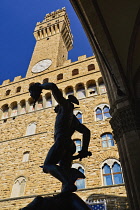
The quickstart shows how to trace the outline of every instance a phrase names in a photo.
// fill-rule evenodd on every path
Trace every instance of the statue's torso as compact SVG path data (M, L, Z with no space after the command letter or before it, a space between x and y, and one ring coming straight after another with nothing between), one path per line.
M73 104L68 101L66 101L66 102L62 107L60 104L58 115L57 113L55 124L54 133L55 135L59 134L63 134L64 135L69 136L70 128L72 123L73 117Z

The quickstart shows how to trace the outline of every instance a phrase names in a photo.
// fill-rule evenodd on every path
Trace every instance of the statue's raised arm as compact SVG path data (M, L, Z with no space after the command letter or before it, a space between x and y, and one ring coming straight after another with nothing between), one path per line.
M54 97L58 104L63 105L65 104L66 100L63 96L61 92L58 88L56 84L52 83L46 83L42 84L38 83L34 83L34 84L30 86L29 91L31 96L34 100L34 106L37 100L38 100L43 89L47 90L51 90Z
M62 93L58 88L56 84L52 83L45 83L41 85L41 87L42 89L51 90L54 97L58 104L63 105L66 101L67 100L63 97Z

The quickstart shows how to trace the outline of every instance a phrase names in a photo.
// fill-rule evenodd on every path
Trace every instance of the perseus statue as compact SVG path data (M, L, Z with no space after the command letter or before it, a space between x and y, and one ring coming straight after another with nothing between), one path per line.
M54 144L50 149L47 155L42 167L44 173L49 173L61 182L62 182L62 188L61 192L73 192L77 190L75 182L78 178L85 178L84 174L76 169L71 169L72 159L76 159L72 155L75 153L76 149L75 145L71 138L71 137L75 130L83 134L83 141L82 148L77 157L75 157L81 159L91 155L92 154L88 151L88 147L90 139L90 132L88 128L79 122L77 118L74 116L73 112L74 108L74 104L79 105L79 102L75 96L69 94L68 99L64 98L61 92L58 88L55 83L46 83L42 84L38 83L34 83L34 84L30 86L29 91L31 96L34 100L34 105L39 98L41 93L43 89L47 90L51 90L54 97L58 104L55 108L55 112L57 113L54 129Z

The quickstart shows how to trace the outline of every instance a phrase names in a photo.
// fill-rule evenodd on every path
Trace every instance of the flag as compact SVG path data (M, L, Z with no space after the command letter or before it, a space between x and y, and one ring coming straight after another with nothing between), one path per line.
M105 210L105 205L103 204L91 204L93 205L88 205L88 207L92 210Z

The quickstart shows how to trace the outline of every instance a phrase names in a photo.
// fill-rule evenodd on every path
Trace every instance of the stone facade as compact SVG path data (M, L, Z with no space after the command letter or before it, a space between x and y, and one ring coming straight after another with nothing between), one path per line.
M53 142L53 129L55 118L54 107L56 103L50 91L43 90L42 99L36 105L35 109L33 110L30 96L28 90L30 84L34 82L38 82L42 83L44 79L48 79L48 81L56 83L62 92L64 97L67 97L68 91L73 89L73 94L79 98L80 106L74 110L82 112L82 121L91 131L91 137L89 149L92 153L92 156L81 161L75 159L74 163L80 164L84 169L86 177L85 184L85 189L77 191L78 195L86 201L90 200L105 199L108 201L108 209L128 209L124 184L118 185L105 186L103 179L102 168L103 162L109 159L113 159L119 161L119 157L116 144L110 147L102 147L101 135L107 133L113 133L109 123L110 118L103 118L103 120L97 120L96 115L96 108L103 104L109 106L108 98L104 87L102 77L95 56L90 57L80 56L76 62L71 62L71 60L66 60L66 54L63 60L57 55L63 55L63 48L65 53L70 49L72 42L68 45L62 34L65 26L67 29L65 39L71 39L71 35L69 27L69 22L66 17L65 8L47 16L51 19L45 19L43 22L36 25L47 23L55 24L53 17L55 17L62 25L56 33L50 35L48 40L42 31L42 38L37 38L37 43L25 78L16 77L13 82L7 80L0 86L1 90L0 103L1 108L0 113L1 152L0 156L1 168L1 185L0 189L1 199L1 205L0 209L8 210L21 208L28 204L36 195L50 195L60 192L61 185L57 180L48 174L44 174L39 166L43 164L44 160L49 149ZM32 66L39 61L48 58L55 62L45 71L35 74L31 72ZM22 192L20 192L19 197L15 198L12 194L13 184L18 177L25 177L26 183ZM26 128L34 122L34 132L28 133ZM75 131L72 139L81 139L82 135ZM24 162L23 157L25 153L29 154L28 160ZM78 96L78 90L84 90L84 96ZM51 105L47 106L48 95L51 96ZM47 50L48 42L51 49L51 54L48 50L42 52L42 48ZM78 69L78 73L74 75L73 70ZM63 74L62 78L58 79L58 74ZM59 48L55 51L56 41ZM114 198L116 203L111 204ZM36 28L35 32L40 29ZM109 207L110 204L114 207ZM57 39L54 38L56 34ZM95 92L93 90L94 86Z

